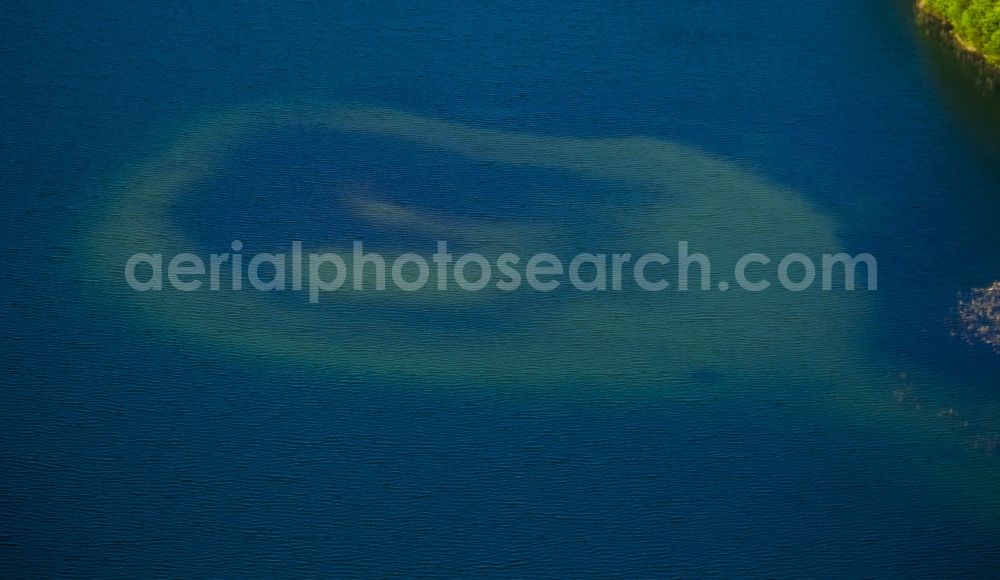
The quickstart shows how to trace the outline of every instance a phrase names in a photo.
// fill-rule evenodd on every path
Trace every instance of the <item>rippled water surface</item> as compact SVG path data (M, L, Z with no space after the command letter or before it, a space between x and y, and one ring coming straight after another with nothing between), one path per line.
M203 3L140 8L121 2L50 5L14 1L0 21L0 182L4 189L3 393L0 408L0 577L581 576L995 576L1000 525L1000 359L990 346L968 340L959 300L1000 278L1000 101L979 91L973 71L916 28L908 1L823 0L807 4L703 2L447 5L433 2ZM745 252L870 252L878 258L878 291L870 292L540 293L330 295L314 306L303 293L134 293L122 277L132 252L224 252L238 238L247 253L286 250L292 239L314 248L344 249L356 238L378 251L432 253L437 239L449 239L456 251L673 252L681 239L726 265Z

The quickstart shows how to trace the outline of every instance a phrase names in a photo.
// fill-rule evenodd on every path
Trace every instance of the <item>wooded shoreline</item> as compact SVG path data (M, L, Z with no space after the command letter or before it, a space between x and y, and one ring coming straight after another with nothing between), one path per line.
M956 51L960 58L976 66L982 74L982 79L984 87L991 90L1000 88L1000 55L992 55L962 35L955 23L944 14L933 6L929 0L917 0L915 7L917 20L927 33L937 35Z

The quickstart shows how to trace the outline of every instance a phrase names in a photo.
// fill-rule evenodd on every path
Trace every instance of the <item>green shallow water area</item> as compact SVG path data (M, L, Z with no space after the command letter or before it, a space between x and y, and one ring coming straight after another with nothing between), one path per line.
M835 224L795 193L725 160L676 143L641 137L587 139L509 132L363 106L305 104L244 107L184 129L159 155L124 174L102 221L90 239L89 260L116 302L130 305L134 323L171 333L192 346L340 373L504 389L562 392L583 388L617 389L628 395L673 398L744 399L818 406L854 425L890 436L895 430L925 433L928 447L911 459L932 479L977 501L991 517L1000 515L996 461L973 449L954 462L926 461L939 450L962 447L965 437L943 422L916 412L892 398L895 371L859 347L874 321L869 292L821 291L818 283L805 292L791 292L778 288L771 269L772 289L754 293L736 287L731 269L741 255L759 251L775 259L797 252L813 257L840 252ZM356 292L346 288L322 296L320 304L252 291L131 292L121 273L130 254L192 252L202 256L228 248L203 248L171 214L175 203L228 162L237 143L296 127L387 137L414 148L462 156L474 162L546 170L594 183L612 182L634 191L641 204L628 199L588 204L584 218L616 231L616 249L637 254L658 251L674 257L679 239L712 258L712 282L729 281L731 290L541 294L525 288L509 294L490 289L477 293L433 290L433 280L422 292ZM424 228L471 244L485 254L506 251L527 255L551 248L572 247L572 235L551 224L514 221L500 225L463 217L459 209L446 215L370 199L364 191L331 189L331 196L346 197L361 219L388 227ZM447 327L429 332L408 317L414 312L442 319L480 309L488 313L474 331ZM506 308L518 308L518 324L499 324ZM349 248L310 247L305 239L305 252L336 251L348 259ZM697 381L705 375L741 377L741 381ZM391 259L394 253L366 245Z
M843 292L728 291L607 292L576 296L561 303L525 287L505 297L494 289L477 293L435 290L433 278L424 290L415 293L338 291L321 297L324 304L291 309L255 292L158 292L129 296L139 307L161 323L231 346L253 348L295 359L384 374L441 377L495 377L498 381L557 383L586 378L624 377L630 382L667 381L721 363L731 371L754 372L773 367L779 352L793 374L799 363L814 367L816 355L842 361L847 346L831 337L845 337L859 325L864 307L862 299ZM188 251L206 255L178 224L170 224L170 203L210 173L236 141L288 125L321 126L335 131L380 133L423 147L461 154L470 158L626 182L663 196L645 207L592 208L592 220L612 222L622 233L618 242L623 251L675 253L677 240L689 241L691 250L707 254L713 262L713 281L732 279L731 270L740 255L753 251L779 257L796 251L812 256L839 251L832 224L799 198L725 162L675 144L651 139L580 139L547 137L476 128L384 110L349 107L276 107L239 111L196 128L158 158L128 178L95 241L95 254L105 259L108 271L120 270L126 256L140 249L169 256ZM463 304L493 299L541 302L539 315L520 329L482 337L456 352L452 335L433 335L380 318L379 307ZM527 256L562 240L524 228L509 231L499 249ZM497 233L476 224L466 225L466 239L483 242L476 249L489 256ZM336 251L349 259L350 248L309 248L307 240L304 252ZM316 309L339 311L334 325ZM272 321L268 328L255 332L253 321ZM772 232L762 241L760 231Z

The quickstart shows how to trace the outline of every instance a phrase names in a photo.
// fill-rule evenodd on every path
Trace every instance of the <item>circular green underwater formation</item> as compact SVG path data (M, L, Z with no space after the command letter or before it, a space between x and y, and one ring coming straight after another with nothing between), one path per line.
M770 375L777 368L782 376L809 376L852 360L849 334L861 325L864 309L860 300L849 292L789 291L776 287L762 292L703 290L657 292L587 293L557 301L525 290L505 297L487 289L481 294L435 291L432 287L415 293L340 291L324 296L322 305L293 304L255 292L128 292L119 295L147 320L218 347L363 373L506 383L541 384L593 381L627 386L686 385L700 372ZM461 156L475 162L547 170L591 182L613 182L643 193L642 207L631 207L627 198L596 207L567 199L566 206L592 213L592 219L620 231L616 242L635 255L674 248L679 240L712 259L712 280L731 281L733 266L744 253L759 252L778 259L793 252L813 257L839 251L832 222L798 196L730 163L678 144L650 138L567 138L482 128L371 107L298 105L242 108L182 132L175 143L125 177L92 246L104 273L113 273L119 288L122 268L131 253L141 252L172 256L185 251L205 255L171 212L174 202L217 173L239 144L293 127L382 136L421 150ZM465 238L467 243L517 253L542 248L547 238L533 223L506 223L502 229L410 208L405 203L381 204L356 193L332 191L331 195L348 196L360 219L432 228ZM520 303L522 320L491 333L452 328L429 332L399 315L400 311L435 309L442 318L455 308L466 310L507 301ZM306 252L331 250L305 247Z

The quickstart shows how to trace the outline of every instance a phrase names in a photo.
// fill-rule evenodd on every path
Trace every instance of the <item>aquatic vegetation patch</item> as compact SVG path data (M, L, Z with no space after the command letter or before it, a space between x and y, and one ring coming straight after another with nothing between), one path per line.
M583 380L635 387L689 383L693 371L721 363L720 372L793 376L812 376L817 368L836 368L852 358L851 334L862 329L863 301L842 292L769 290L762 292L716 291L669 295L637 291L614 296L590 294L577 298L540 300L537 293L519 297L524 315L513 328L490 323L491 312L479 324L431 333L404 314L432 310L445 319L452 308L491 302L465 293L340 293L321 310L306 310L257 294L211 291L138 293L125 286L122 275L128 256L140 251L174 255L198 250L198 244L170 211L174 202L228 163L237 145L290 126L381 135L415 147L460 155L472 161L551 170L563 174L626 183L653 201L638 207L618 200L587 204L585 195L566 203L621 232L618 242L629 248L665 248L683 239L712 256L713 263L732 264L749 251L772 255L833 253L839 251L832 222L795 194L733 164L685 146L653 138L584 138L556 137L483 128L384 109L336 105L280 105L238 109L187 129L161 153L124 177L102 225L92 238L92 257L119 300L149 322L199 339L211 346L378 375L487 380L492 383L570 383ZM460 223L429 211L414 212L403 201L373 202L357 195L348 199L358 214L392 226L436 227ZM503 249L518 252L541 244L529 223L513 227ZM494 247L498 232L471 222L462 231L470 241ZM732 272L718 271L711 278L724 281Z
M974 289L965 296L961 297L957 311L960 325L960 331L965 340L971 344L976 343L982 343L992 348L995 352L1000 353L1000 280L988 287Z

